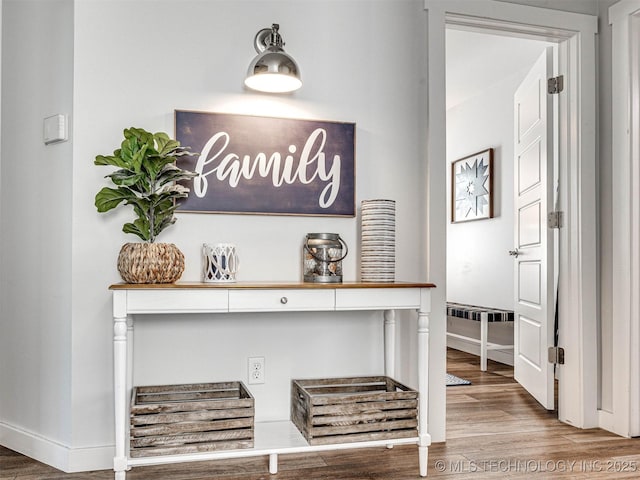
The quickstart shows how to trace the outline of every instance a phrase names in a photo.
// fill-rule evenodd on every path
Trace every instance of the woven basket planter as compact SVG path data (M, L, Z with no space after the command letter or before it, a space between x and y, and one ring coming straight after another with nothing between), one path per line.
M166 243L127 243L122 246L118 258L118 270L122 278L126 283L137 284L169 283L173 283L181 277L185 267L184 255L174 244Z

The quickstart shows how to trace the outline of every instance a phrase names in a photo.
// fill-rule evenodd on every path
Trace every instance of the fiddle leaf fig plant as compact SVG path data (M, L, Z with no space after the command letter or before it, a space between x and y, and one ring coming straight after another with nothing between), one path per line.
M115 208L122 203L132 206L137 217L132 223L124 223L123 232L136 235L146 242L153 243L158 235L167 227L175 222L174 212L180 204L176 200L188 197L189 189L175 182L193 178L196 173L181 169L176 166L176 159L186 155L190 156L198 154L189 151L189 147L182 147L178 141L170 139L166 132L151 133L143 129L133 127L124 130L124 139L120 148L114 151L112 155L97 155L93 164L101 166L114 166L119 169L104 177L111 179L116 188L104 187L95 195L95 205L99 213L106 212Z

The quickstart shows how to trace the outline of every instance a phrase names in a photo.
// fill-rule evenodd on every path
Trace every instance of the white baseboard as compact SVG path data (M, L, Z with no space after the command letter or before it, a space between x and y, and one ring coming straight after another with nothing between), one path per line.
M457 338L447 338L447 346L451 348L475 355L480 356L480 346L477 344ZM489 350L487 353L487 358L497 362L512 366L514 365L513 350Z
M113 469L114 446L108 446L73 448L29 431L0 422L0 445L58 469L67 473L109 469Z

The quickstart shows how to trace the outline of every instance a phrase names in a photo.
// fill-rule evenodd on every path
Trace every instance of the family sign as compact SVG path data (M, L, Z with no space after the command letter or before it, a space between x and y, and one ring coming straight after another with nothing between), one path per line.
M186 184L191 190L188 198L181 201L180 211L263 214L355 216L355 124L348 123L186 111L176 110L175 115L176 139L201 155L177 160L180 167L194 172L198 175Z

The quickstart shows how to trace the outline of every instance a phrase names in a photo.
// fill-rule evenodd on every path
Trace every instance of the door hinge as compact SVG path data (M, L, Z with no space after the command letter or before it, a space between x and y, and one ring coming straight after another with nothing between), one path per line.
M549 78L547 84L547 89L549 94L558 94L563 91L563 77L561 74L560 76Z
M561 347L549 347L548 352L548 363L563 365L564 363L564 349Z
M562 227L563 227L563 218L564 216L562 211L553 211L548 214L548 228L554 229L558 229Z

